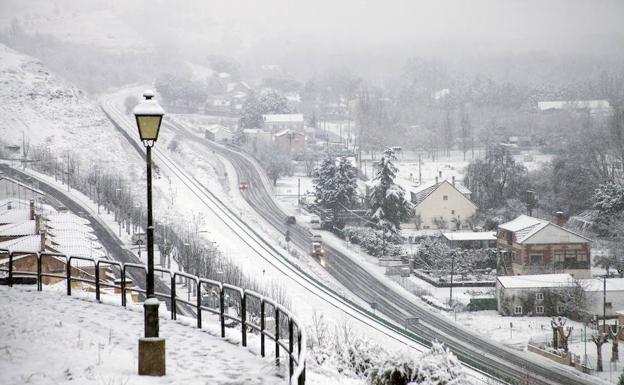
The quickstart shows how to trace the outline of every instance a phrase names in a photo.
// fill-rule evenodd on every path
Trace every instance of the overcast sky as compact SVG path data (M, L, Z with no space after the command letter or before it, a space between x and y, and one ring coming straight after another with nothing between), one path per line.
M624 31L624 0L595 0L591 1L563 0L398 0L319 0L309 1L287 0L268 0L256 1L230 0L213 2L200 2L189 8L215 19L228 19L234 22L247 37L272 37L276 35L291 34L290 38L311 40L321 42L342 42L384 44L407 42L427 45L438 42L478 42L485 45L510 46L518 49L573 48L575 41L604 37L609 34L623 35Z

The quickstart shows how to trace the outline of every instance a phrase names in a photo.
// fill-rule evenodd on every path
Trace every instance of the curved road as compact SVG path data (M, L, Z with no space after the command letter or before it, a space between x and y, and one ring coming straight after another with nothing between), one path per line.
M122 247L122 241L102 222L97 218L89 213L81 204L75 201L57 188L37 178L31 176L16 169L4 164L0 164L0 170L4 175L27 184L32 184L33 181L37 181L39 185L38 189L45 193L49 203L56 208L64 207L76 214L88 220L97 237L108 252L108 256L112 259L124 263L129 263L144 264L140 259L129 250ZM141 274L135 269L128 269L127 273L138 287L145 288L145 274ZM157 278L155 281L155 290L159 293L169 295L169 287ZM170 309L169 301L165 297L161 298L166 304ZM184 308L181 312L187 312Z
M531 359L520 353L503 346L489 339L466 330L444 317L434 313L424 306L414 303L395 291L342 253L326 244L327 257L324 266L330 274L348 289L363 300L377 303L377 310L401 325L407 317L419 317L420 323L409 328L429 341L442 341L465 363L487 371L504 381L513 382L526 382L528 378L531 384L594 384L600 380L550 365L545 361L537 358ZM249 204L268 222L282 233L290 230L292 242L302 249L307 251L312 233L307 229L297 225L286 225L284 220L286 215L274 201L269 191L268 182L261 174L261 169L253 159L231 147L225 147L191 133L181 124L168 121L169 126L187 139L204 144L209 149L228 159L236 170L239 181L247 181L250 187L244 195Z
M504 381L537 384L594 384L601 381L551 364L545 361L514 351L488 339L468 331L440 315L430 312L428 308L405 298L354 262L347 256L330 247L326 247L328 256L326 266L328 272L356 295L364 300L377 302L378 310L401 325L406 317L419 317L420 323L410 329L428 341L438 340L445 343L463 362L491 373ZM250 182L250 187L245 197L249 203L264 219L283 233L289 228L293 243L304 250L308 249L311 233L303 227L284 224L285 215L275 203L270 193L268 183L257 163L248 156L234 149L219 145L190 133L184 126L165 120L165 124L187 139L204 145L210 150L218 153L229 160L236 169L238 180ZM109 105L104 105L103 109L114 109ZM109 115L114 123L118 123Z

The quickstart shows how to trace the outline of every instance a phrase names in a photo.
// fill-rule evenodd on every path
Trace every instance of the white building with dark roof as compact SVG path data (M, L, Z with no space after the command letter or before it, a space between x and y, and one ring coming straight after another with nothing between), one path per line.
M414 188L409 188L410 200L414 204L416 221L420 223L420 228L425 229L468 229L467 219L475 215L478 206L470 200L471 191L453 178L451 181L445 180L440 181L436 178L435 182L427 184Z

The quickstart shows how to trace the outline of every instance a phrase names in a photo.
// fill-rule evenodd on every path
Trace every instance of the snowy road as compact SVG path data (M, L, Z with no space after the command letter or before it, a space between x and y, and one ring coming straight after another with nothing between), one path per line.
M278 247L274 246L274 242L266 240L199 181L194 177L186 173L183 168L178 165L162 152L155 148L153 152L154 160L158 166L173 182L180 189L186 190L184 196L193 199L192 206L196 210L200 207L207 208L214 215L215 219L223 223L230 230L230 237L235 236L243 245L248 253L261 258L290 282L287 286L295 285L305 292L302 303L314 301L324 303L326 308L331 307L338 311L342 312L399 344L421 351L425 349L422 345L415 341L406 338L397 327L394 331L377 320L369 318L367 312L347 301L338 294L300 269L288 259ZM134 141L131 136L135 134L135 123L130 120L111 102L104 101L103 106L104 110L119 127L125 131L128 139ZM234 238L229 240L234 243Z
M464 328L434 313L428 308L415 301L411 301L404 294L399 293L352 260L348 255L326 246L328 252L325 267L329 273L364 301L377 303L377 309L399 324L409 317L418 317L421 321L418 326L410 328L429 341L440 340L446 343L464 362L483 368L489 368L505 378L517 380L521 380L527 376L527 369L531 367L531 374L538 383L549 384L588 384L595 383L595 378L579 375L573 371L562 370L555 373L550 365L545 365L543 361L526 353L514 351ZM211 150L215 151L232 162L239 176L239 180L245 180L253 187L245 196L251 205L261 214L263 218L282 233L290 229L292 242L304 250L308 247L311 232L300 226L283 224L285 215L267 191L267 182L259 172L257 164L243 154L192 134L181 125L174 123L180 134L190 140L204 144Z

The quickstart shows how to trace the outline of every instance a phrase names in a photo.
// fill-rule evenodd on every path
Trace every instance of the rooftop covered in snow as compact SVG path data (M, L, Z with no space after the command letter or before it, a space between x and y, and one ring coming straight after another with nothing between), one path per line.
M530 275L508 276L501 276L497 277L497 281L501 284L501 286L507 289L536 288L545 288L568 287L574 284L574 279L571 275L566 273L567 274L550 274Z

